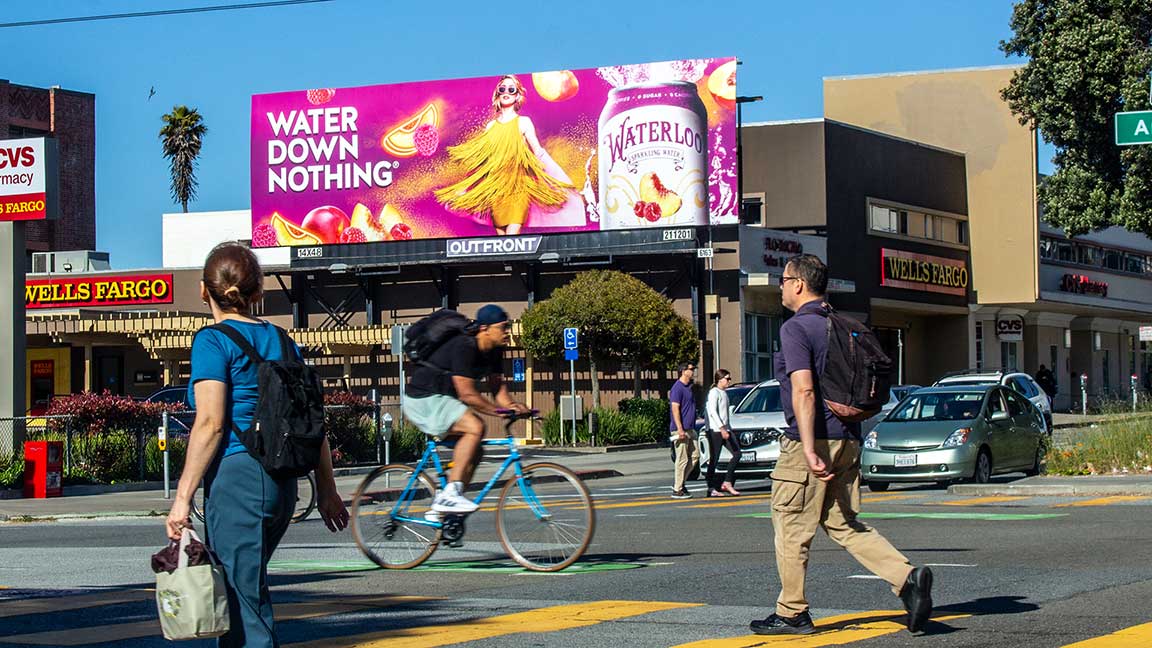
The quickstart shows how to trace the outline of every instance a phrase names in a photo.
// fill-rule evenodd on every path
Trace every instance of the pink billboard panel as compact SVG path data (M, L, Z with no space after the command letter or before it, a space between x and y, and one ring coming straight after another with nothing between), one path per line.
M286 92L252 96L251 169L253 246L308 245L693 226L737 224L735 135L736 59L704 59L427 82Z

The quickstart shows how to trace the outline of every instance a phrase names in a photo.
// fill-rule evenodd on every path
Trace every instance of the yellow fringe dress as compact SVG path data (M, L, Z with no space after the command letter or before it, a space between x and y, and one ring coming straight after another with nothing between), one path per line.
M528 145L519 128L517 117L507 122L495 121L490 128L462 144L448 148L450 158L466 168L466 175L462 180L436 191L435 197L449 208L474 214L490 213L494 227L525 223L531 203L557 208L566 202L568 195L564 190L575 188L549 175Z

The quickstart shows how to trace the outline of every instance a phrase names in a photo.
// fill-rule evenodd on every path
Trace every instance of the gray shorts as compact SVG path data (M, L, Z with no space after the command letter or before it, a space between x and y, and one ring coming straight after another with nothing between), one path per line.
M410 421L426 434L438 439L444 438L454 424L462 418L469 408L463 403L457 399L446 395L434 394L425 397L415 398L405 396L402 401L403 412Z

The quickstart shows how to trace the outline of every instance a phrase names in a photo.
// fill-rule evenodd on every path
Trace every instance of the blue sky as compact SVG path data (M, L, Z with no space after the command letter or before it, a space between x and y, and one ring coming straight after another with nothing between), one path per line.
M97 95L97 248L110 252L114 268L157 267L161 262L161 214L180 210L170 196L167 168L157 137L161 115L179 103L199 108L209 129L199 167L199 197L189 208L196 211L248 208L249 104L250 94L315 87L338 87L711 56L740 57L739 93L766 99L745 109L745 121L819 117L822 112L822 77L831 76L1008 64L996 45L1010 35L1011 0L824 0L819 2L634 0L517 3L437 1L336 0L321 4L1 29L0 76L14 83L41 86L56 85ZM41 0L37 2L5 2L2 22L226 4L226 0Z

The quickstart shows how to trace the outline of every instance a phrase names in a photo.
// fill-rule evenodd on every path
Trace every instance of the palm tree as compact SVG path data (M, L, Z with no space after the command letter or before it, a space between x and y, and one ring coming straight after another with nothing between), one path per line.
M196 160L200 152L204 135L208 132L201 116L195 108L180 105L174 107L172 112L163 115L162 119L165 124L159 134L162 144L164 157L170 160L171 188L173 198L181 204L184 212L188 213L188 202L196 197L197 181L195 175Z

